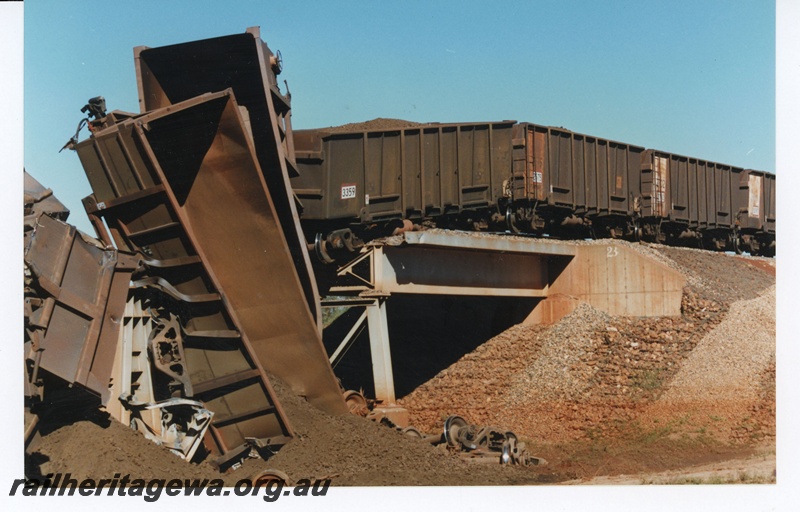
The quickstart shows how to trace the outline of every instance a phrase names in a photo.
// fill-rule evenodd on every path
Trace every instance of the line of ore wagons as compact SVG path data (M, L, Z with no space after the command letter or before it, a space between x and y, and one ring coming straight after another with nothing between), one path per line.
M434 219L440 225L465 225L568 237L608 237L638 239L676 245L692 245L718 250L747 250L754 254L775 255L775 175L572 132L566 129L509 121L481 123L431 124L365 130L363 126L293 131L299 175L292 179L292 186L303 207L302 219L308 230L322 232L347 227L364 236L365 228L399 219Z

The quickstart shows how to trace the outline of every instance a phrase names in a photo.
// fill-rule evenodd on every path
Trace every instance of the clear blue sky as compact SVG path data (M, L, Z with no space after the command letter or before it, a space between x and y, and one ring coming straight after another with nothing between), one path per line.
M153 1L123 2L30 0L25 3L25 164L27 171L48 187L73 211L69 221L92 233L79 200L91 192L75 153L58 151L74 132L87 98L105 95L109 109L138 110L132 47L140 45L157 46L242 32L249 26L260 26L263 40L284 56L284 74L293 95L294 128L327 126L382 117L404 118L415 121L462 122L510 119L559 126L589 134L744 167L775 172L775 5L763 0L677 2L673 1L521 1L383 2Z

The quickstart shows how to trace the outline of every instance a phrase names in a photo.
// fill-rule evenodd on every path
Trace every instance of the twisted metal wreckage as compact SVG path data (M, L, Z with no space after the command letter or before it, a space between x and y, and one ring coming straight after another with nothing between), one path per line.
M97 235L95 240L65 222L70 212L45 188L25 172L25 305L26 447L34 440L39 416L57 407L64 388L94 393L110 415L187 460L209 456L221 470L238 466L245 457L268 457L294 437L292 426L267 377L267 371L286 382L294 392L328 414L360 414L399 428L405 422L360 393L341 390L323 343L319 293L298 214L299 203L288 180L297 174L291 129L290 93L282 94L277 83L282 61L261 39L257 27L240 34L158 48L136 47L135 60L141 113L106 112L104 99L94 97L83 110L91 136L79 142L77 133L65 147L77 151L93 192L82 201ZM424 436L409 426L402 431L478 459L515 464L538 464L510 431L470 425L461 417L450 417L441 436Z

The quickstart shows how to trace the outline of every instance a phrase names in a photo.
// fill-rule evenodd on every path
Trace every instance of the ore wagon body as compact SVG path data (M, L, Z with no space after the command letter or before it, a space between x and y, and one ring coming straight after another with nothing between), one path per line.
M369 130L362 126L293 131L298 173L291 183L303 207L302 219L309 243L314 235L348 228L364 239L383 235L429 219L441 227L499 230L567 238L608 237L702 247L717 250L749 250L757 255L774 253L775 205L775 175L588 135L561 128L512 121L417 125Z

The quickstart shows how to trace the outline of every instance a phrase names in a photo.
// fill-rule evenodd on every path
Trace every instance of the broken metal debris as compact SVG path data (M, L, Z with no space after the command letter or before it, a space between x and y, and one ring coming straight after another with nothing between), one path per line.
M443 449L456 453L465 460L476 462L526 466L532 465L539 466L547 464L546 460L528 454L526 444L518 439L514 433L497 427L469 424L462 416L452 415L445 420L442 433L438 434L424 434L416 428L411 426L403 427L396 426L386 418L381 418L379 422L393 427L404 435L421 439Z
M139 264L138 256L108 248L64 222L70 213L54 195L26 172L24 199L24 266L25 422L25 442L26 448L36 434L38 426L38 413L44 406L45 399L58 392L56 388L75 387L100 397L102 404L108 403L112 398L108 388L116 355L117 341L124 304L132 274Z
M24 223L26 231L34 228L36 219L43 213L47 213L52 217L64 222L66 222L70 212L53 194L52 190L41 185L38 181L24 170Z
M472 460L496 461L499 455L500 464L527 465L542 465L546 463L543 459L531 456L527 454L525 443L518 440L514 433L493 427L468 424L464 418L455 415L448 417L445 421L442 437L447 446L454 448L463 456Z
M120 322L131 276L138 265L139 258L132 254L107 249L101 244L78 231L74 227L44 213L36 217L30 230L25 233L25 326L27 375L35 396L41 396L39 374L43 370L71 384L78 384L101 397L104 403L110 399L108 385L116 350Z

